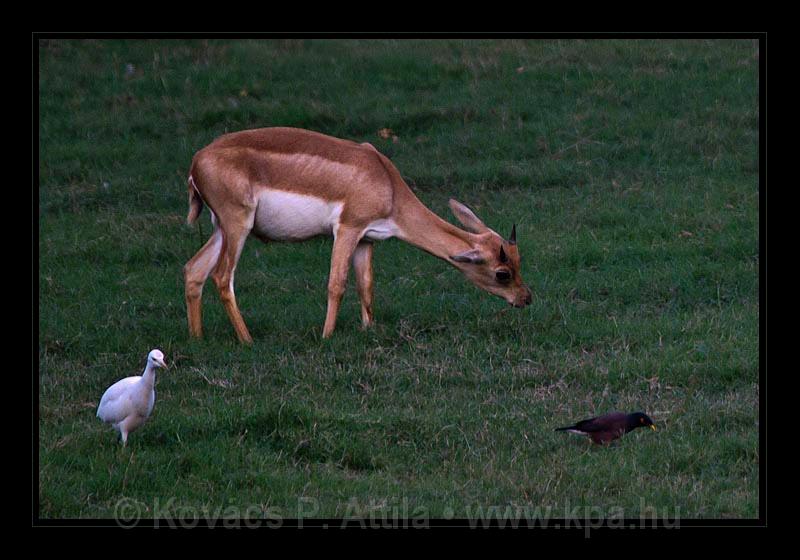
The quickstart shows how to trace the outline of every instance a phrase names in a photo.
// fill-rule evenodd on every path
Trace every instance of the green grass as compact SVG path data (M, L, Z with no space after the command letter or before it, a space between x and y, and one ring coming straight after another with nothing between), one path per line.
M487 506L575 508L623 509L627 518L650 511L690 518L754 518L759 507L758 45L751 40L197 41L56 40L39 43L39 513L41 517L112 517L124 497L146 517L228 508L231 513L336 516L404 511L463 518ZM502 234L516 222L525 278L535 293L534 305L519 311L469 285L453 268L395 239L375 247L375 328L363 333L352 280L332 340L321 341L331 241L265 245L250 239L237 269L237 297L256 344L239 346L211 282L204 293L204 340L187 337L181 268L211 233L207 213L194 228L186 227L186 177L192 154L225 131L275 125L297 126L370 143L389 155L423 202L448 220L447 198L455 195ZM175 367L158 375L155 415L121 450L112 431L94 416L99 397L112 381L141 371L148 350L159 346ZM661 430L636 431L609 448L591 448L579 437L552 431L559 425L613 409L648 411ZM393 129L398 141L379 137L382 127Z

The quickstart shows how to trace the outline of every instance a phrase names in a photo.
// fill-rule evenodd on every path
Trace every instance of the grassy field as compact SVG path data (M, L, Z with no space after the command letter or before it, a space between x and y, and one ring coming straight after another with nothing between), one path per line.
M430 40L426 41L276 40L206 41L52 40L39 42L39 248L38 499L41 518L192 515L305 516L425 516L475 519L490 510L530 514L548 507L554 517L590 514L698 518L754 518L759 509L759 345L758 44L751 40ZM446 199L456 196L504 236L516 222L525 278L534 292L534 305L519 311L469 285L455 269L395 239L375 247L375 328L361 332L358 301L351 279L333 339L321 340L331 241L268 245L249 240L236 275L236 296L255 341L253 347L238 345L212 282L204 292L204 340L187 337L181 268L212 232L207 212L195 227L186 226L186 178L192 154L223 132L274 125L297 126L373 144L392 159L424 204L451 222ZM154 415L124 449L94 415L101 394L114 380L141 372L148 350L161 347L173 368L159 374ZM660 431L638 430L609 448L591 447L579 436L552 432L559 425L615 409L647 411Z

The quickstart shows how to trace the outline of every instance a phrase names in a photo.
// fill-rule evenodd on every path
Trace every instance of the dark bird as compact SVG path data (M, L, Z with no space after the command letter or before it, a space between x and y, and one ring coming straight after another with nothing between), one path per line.
M656 427L652 419L642 412L627 414L620 412L614 412L601 416L580 421L570 426L558 428L554 431L564 431L589 436L595 444L607 444L616 439L637 428L648 426L655 431Z

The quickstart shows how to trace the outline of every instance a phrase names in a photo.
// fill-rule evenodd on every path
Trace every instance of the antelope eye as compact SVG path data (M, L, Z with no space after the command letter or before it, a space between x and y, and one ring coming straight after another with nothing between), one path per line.
M496 280L501 283L508 283L511 279L511 272L507 270L500 270L496 271Z

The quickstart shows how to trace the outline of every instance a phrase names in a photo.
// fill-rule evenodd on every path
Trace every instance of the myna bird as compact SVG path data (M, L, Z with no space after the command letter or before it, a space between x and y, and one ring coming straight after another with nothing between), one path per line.
M627 414L620 412L614 412L601 416L580 421L570 426L558 428L554 431L564 431L589 436L595 444L607 444L633 430L642 427L649 427L655 431L656 427L652 419L642 412Z

